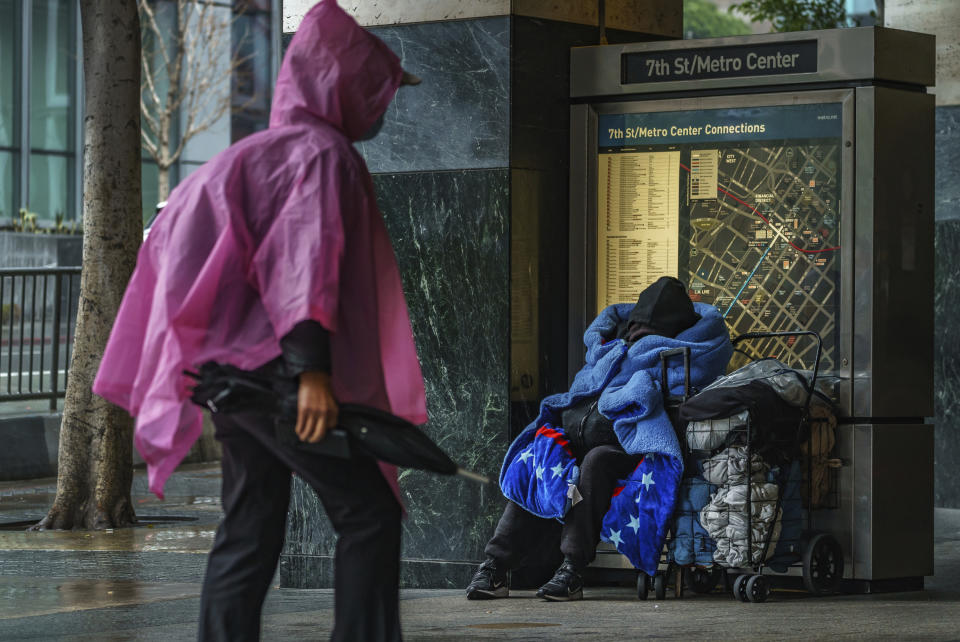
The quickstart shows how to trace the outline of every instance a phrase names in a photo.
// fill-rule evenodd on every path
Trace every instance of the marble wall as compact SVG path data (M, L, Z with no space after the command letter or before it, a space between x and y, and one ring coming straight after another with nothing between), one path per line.
M936 222L935 355L935 505L941 507L960 508L960 477L956 473L960 465L960 348L960 318L957 313L960 296L960 106L939 106L937 110L936 133Z
M937 99L935 146L936 285L935 314L935 438L936 444L935 479L935 506L960 508L960 481L955 472L960 464L960 342L960 323L955 312L960 295L960 134L960 3L955 0L886 0L884 11L884 26L934 34L936 38L937 71L936 86L932 89Z
M960 318L956 315L960 298L960 217L937 221L936 228L935 358L934 362L935 390L935 422L934 505L938 507L960 508L960 477L956 472L960 466L960 353L956 350L960 342Z
M372 173L506 167L509 161L509 129L510 125L509 82L510 20L505 17L449 22L441 22L370 29L402 57L404 68L424 79L420 85L401 88L387 113L383 128L375 139L358 145Z
M507 169L375 174L377 193L397 254L426 385L430 420L424 430L464 467L496 477L508 437L507 395L509 282L507 248L509 179ZM496 485L487 487L461 480L404 469L400 474L400 484L408 512L403 534L404 586L461 586L477 560L503 506ZM329 586L334 536L314 492L295 479L288 521L287 547L281 560L281 583L285 586L306 587Z
M598 27L513 14L447 21L369 27L401 57L405 68L424 78L421 86L401 88L376 139L358 145L373 175L378 197L397 255L427 389L429 420L425 430L462 465L497 479L502 457L511 439L533 416L542 395L567 389L567 211L569 47L598 43ZM399 480L409 513L404 525L402 577L406 587L463 587L469 578L505 504L496 483L486 486L404 470ZM331 586L334 536L313 491L294 479L286 548L281 558L281 585L309 588ZM637 33L608 28L606 37L613 42L640 39Z
M421 86L401 88L376 139L358 145L370 169L399 264L427 390L429 421L424 430L463 466L495 478L510 437L509 358L511 178L510 173L510 17L499 17L370 28L400 56L406 69L424 78ZM415 471L400 471L400 484L409 514L404 523L402 578L406 587L464 586L504 505L496 485L482 486L456 478L444 478ZM283 586L310 588L331 585L334 536L315 493L295 479L288 521L287 547L281 559L280 575Z
M938 105L960 105L960 3L955 0L885 0L884 9L884 25L891 27L936 35L936 59L937 73L935 90Z

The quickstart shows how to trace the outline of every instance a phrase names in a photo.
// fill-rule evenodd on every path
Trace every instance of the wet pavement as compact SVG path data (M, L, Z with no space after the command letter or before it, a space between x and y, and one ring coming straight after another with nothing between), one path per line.
M218 466L206 464L183 467L170 481L164 503L148 495L142 472L135 479L134 498L142 526L96 533L74 532L26 533L23 529L43 516L53 498L54 480L0 483L0 640L194 640L204 564L220 515ZM763 638L786 639L960 639L960 510L936 510L935 577L926 578L926 591L904 593L813 598L802 592L777 591L766 604L741 604L722 592L640 603L631 587L586 588L584 601L562 604L541 602L529 591L514 592L509 600L469 603L458 590L403 590L401 609L406 640L488 639L541 640L580 638L624 640L645 637L697 639ZM332 591L272 588L268 596L263 617L263 640L325 640L332 626Z

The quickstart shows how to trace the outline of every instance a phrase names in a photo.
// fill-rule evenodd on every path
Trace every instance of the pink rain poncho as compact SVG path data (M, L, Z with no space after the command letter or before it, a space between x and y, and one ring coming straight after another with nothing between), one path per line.
M201 410L188 401L190 381L181 373L211 359L251 370L282 354L279 340L302 320L316 320L331 332L333 390L339 402L371 405L419 424L426 421L424 389L397 265L375 198L370 174L352 144L382 116L400 84L403 72L398 59L379 39L360 27L331 0L323 0L306 15L285 56L275 91L269 129L239 141L197 170L174 190L140 251L137 265L122 303L93 388L95 393L128 410L136 419L135 444L147 464L151 491L162 497L163 485L201 433ZM396 491L395 469L380 465Z

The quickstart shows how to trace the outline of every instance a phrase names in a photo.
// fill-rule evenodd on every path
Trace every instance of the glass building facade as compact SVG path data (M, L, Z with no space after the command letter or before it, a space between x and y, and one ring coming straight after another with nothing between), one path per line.
M80 162L80 76L78 10L73 0L0 0L0 224L10 223L23 207L43 220L73 219L79 208Z
M0 228L9 227L23 209L35 214L41 223L50 224L58 218L68 221L79 219L82 209L82 135L83 102L81 36L77 0L0 0ZM191 141L171 171L171 186L234 141L267 126L272 85L279 62L279 0L242 0L217 3L220 10L234 17L230 51L225 51L224 69L228 69L230 52L236 50L243 61L231 77L231 109L209 130ZM147 154L143 157L143 206L145 219L154 211L157 200L157 167ZM155 0L168 13L177 9L175 0Z

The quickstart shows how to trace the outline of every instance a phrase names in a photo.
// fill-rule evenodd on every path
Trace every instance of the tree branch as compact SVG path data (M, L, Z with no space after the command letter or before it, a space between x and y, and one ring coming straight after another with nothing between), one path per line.
M244 11L209 0L176 0L176 27L162 39L156 10L148 5L148 0L138 0L145 16L144 24L163 44L164 70L156 69L145 60L143 66L148 79L145 84L146 99L142 104L144 112L144 148L153 155L156 149L155 160L174 162L180 157L189 141L218 124L232 109L231 82L236 71L252 59L253 55L239 55L248 39L248 29L232 43L234 27ZM160 100L158 88L161 71L165 71L169 82L165 100ZM170 140L173 118L179 118L180 132L178 140ZM146 113L151 100L157 105L156 113ZM253 95L241 108L245 107L255 100Z

